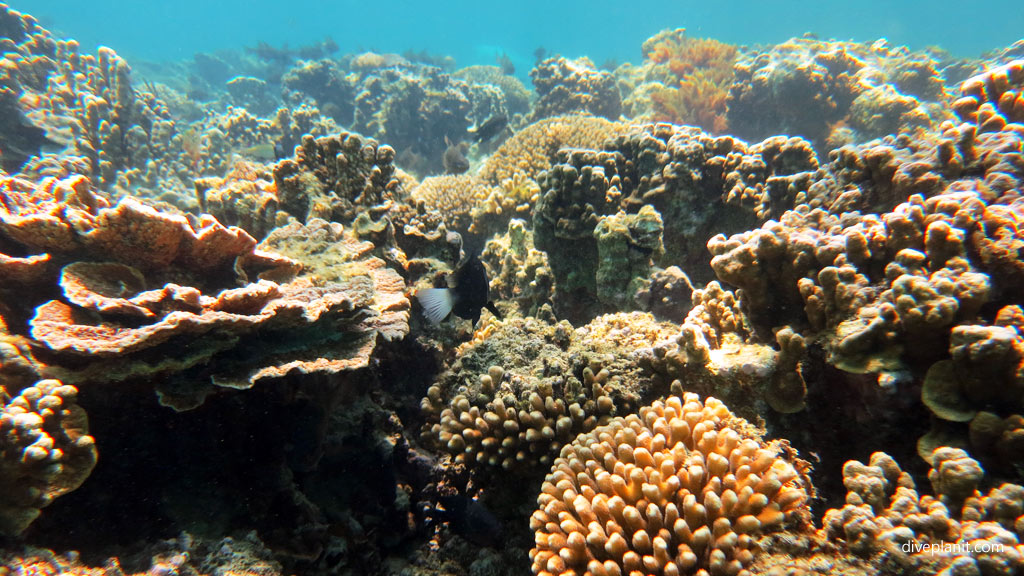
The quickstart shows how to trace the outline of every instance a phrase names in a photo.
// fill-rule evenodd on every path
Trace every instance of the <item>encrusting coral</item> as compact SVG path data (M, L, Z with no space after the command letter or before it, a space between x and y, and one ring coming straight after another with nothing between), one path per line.
M690 392L682 397L674 396L641 409L638 415L615 418L605 425L581 435L563 449L544 482L530 524L537 538L530 554L534 574L540 576L578 574L597 576L628 574L743 574L758 552L757 539L764 533L809 523L808 500L812 492L802 474L807 464L797 460L784 442L765 443L757 431L713 397L703 401Z

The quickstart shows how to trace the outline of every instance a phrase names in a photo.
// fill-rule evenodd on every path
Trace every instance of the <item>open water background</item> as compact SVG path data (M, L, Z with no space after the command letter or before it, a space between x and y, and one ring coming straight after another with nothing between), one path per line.
M475 0L333 0L273 1L213 0L40 0L10 2L11 7L40 17L44 25L62 35L75 38L91 53L97 45L108 45L130 60L178 60L191 58L194 53L251 46L260 41L294 47L310 44L330 35L343 53L365 50L400 53L408 49L453 56L458 66L494 63L497 53L508 53L521 76L532 67L536 47L572 58L587 55L598 65L607 60L639 62L641 42L661 29L685 27L691 36L711 37L734 44L775 43L811 31L820 37L869 41L881 38L917 49L936 44L957 56L969 57L1010 44L1024 35L1024 5L1018 0L971 2L948 0L846 0L706 1L595 1L522 0L494 2Z

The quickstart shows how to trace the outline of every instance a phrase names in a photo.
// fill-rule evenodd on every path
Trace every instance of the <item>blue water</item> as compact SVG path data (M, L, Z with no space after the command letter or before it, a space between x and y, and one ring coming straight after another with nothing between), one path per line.
M91 51L96 45L108 45L130 59L169 60L188 59L195 53L252 45L261 40L272 44L307 45L330 35L344 52L370 49L383 52L401 52L412 49L453 56L459 66L494 63L496 54L507 52L521 73L531 67L537 46L569 57L588 56L598 65L607 59L639 62L642 41L662 29L686 27L691 35L711 37L734 44L775 43L810 31L824 38L870 41L880 38L917 48L936 44L958 56L972 56L1013 43L1024 35L1024 11L1019 0L995 0L977 6L952 0L879 0L838 2L801 0L768 2L619 1L561 2L553 0L518 0L513 2L389 0L314 0L299 2L222 0L133 1L129 0L49 0L10 2L11 7L34 15L62 35L75 38Z

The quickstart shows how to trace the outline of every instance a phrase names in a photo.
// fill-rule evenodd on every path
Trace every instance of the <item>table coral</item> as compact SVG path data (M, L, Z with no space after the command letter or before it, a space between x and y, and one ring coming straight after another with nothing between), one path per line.
M809 523L809 489L800 471L804 467L782 442L766 443L751 425L733 415L722 403L711 397L702 402L695 393L655 402L634 415L614 419L606 425L582 435L564 448L545 480L530 524L536 535L536 546L530 551L533 572L539 576L573 574L603 575L641 572L655 574L742 574L758 554L757 538L765 533Z
M48 372L77 383L172 375L179 380L161 390L166 402L193 406L209 388L189 376L216 357L216 383L245 388L264 378L283 376L289 372L337 372L366 366L378 336L398 339L407 332L408 308L402 277L369 253L375 246L332 231L328 239L343 247L334 273L324 273L310 256L318 249L308 248L296 252L319 277L291 279L300 265L294 260L257 249L255 240L239 228L225 228L210 216L201 217L195 229L187 218L161 213L129 198L111 208L79 178L66 182L50 182L38 187L19 180L9 180L4 213L0 213L0 231L28 250L47 249L64 264L60 282L64 297L40 304L29 324L33 337L48 347ZM289 235L322 237L295 224L272 235L267 244L292 253L296 248ZM279 281L249 281L245 269L253 273L270 269ZM267 336L295 329L288 337ZM184 337L191 342L186 348L178 344ZM249 352L232 356L242 345ZM331 229L320 220L316 229ZM78 367L67 371L67 361Z
M93 438L89 435L86 413L76 404L78 389L55 380L42 380L17 392L0 389L0 495L0 533L10 536L23 532L54 499L75 490L84 482L96 464L97 455Z

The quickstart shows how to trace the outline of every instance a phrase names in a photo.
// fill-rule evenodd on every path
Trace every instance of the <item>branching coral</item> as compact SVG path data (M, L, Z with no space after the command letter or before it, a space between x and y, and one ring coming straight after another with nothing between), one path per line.
M724 133L727 127L726 110L726 100L733 77L733 65L737 52L737 47L711 39L686 37L684 28L671 31L664 31L644 42L642 52L651 69L645 73L648 78L657 79L650 92L651 112L643 116L645 121L665 122L696 125L709 132L717 134Z
M1024 568L1024 545L1021 545L1024 487L1007 483L984 494L977 489L985 475L980 465L960 449L940 448L931 455L932 468L928 475L936 496L920 496L910 476L887 453L873 453L868 465L852 460L843 467L843 480L847 490L846 507L827 511L821 531L831 540L840 542L859 555L879 558L887 553L903 570L950 573L1005 575L1014 574Z
M582 435L565 447L545 480L530 526L536 532L536 547L529 553L537 576L580 574L592 576L639 573L673 575L693 573L737 574L752 563L758 551L757 537L788 525L804 525L809 521L808 491L800 472L802 465L781 442L765 443L753 428L712 397L703 402L693 393L643 407L638 414L614 419L606 425Z
M518 478L537 478L562 448L580 432L588 431L618 413L632 409L645 398L659 393L633 358L643 349L649 349L670 337L670 326L657 323L649 315L637 313L602 316L576 331L564 322L550 327L533 318L510 320L471 343L456 362L428 392L421 405L429 418L423 439L445 450L476 473L490 477L499 468Z

